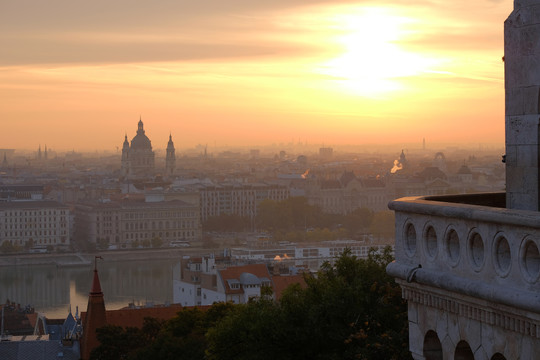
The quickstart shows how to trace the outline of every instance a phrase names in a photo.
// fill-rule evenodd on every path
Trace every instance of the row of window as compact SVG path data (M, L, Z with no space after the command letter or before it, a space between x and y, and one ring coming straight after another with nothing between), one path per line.
M171 218L183 218L196 217L196 212L192 211L161 211L159 212L146 212L128 213L124 213L122 216L123 219L132 219L130 220L139 219L148 219Z
M49 236L55 236L59 234L56 230L52 231L46 230L44 231L5 231L3 232L3 236L4 238L9 237L13 237L32 236L42 236L40 235ZM66 231L62 231L61 234L66 234Z
M177 232L168 232L150 233L146 232L142 233L125 233L123 237L127 240L131 240L146 239L153 238L157 236L161 238L165 238L167 240L172 239L176 239L177 237L184 238L191 238L195 237L195 231L181 231Z
M65 215L67 214L67 210L38 210L32 211L26 210L23 210L19 211L4 211L4 217L23 216L30 216L53 215Z

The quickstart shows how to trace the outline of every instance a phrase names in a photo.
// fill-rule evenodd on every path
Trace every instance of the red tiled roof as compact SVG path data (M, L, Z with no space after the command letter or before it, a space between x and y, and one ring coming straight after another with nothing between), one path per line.
M227 281L234 279L239 280L242 273L250 273L260 278L266 278L270 280L271 278L270 274L266 265L264 264L249 264L251 265L237 266L231 267L218 271L222 280L224 284L226 294L227 293L241 293L244 291L241 289L231 289Z
M299 283L302 288L306 288L307 284L306 284L303 275L287 275L285 276L273 276L272 279L273 290L276 300L280 299L284 290L290 285Z
M168 306L161 306L137 308L125 308L117 310L106 310L107 325L114 325L124 327L133 327L142 328L144 319L146 317L155 318L161 320L168 320L174 317L183 307L179 304L172 304ZM81 315L83 322L86 317L86 312L82 312Z
M127 308L116 310L109 310L106 312L107 320L107 324L125 327L133 327L142 328L144 319L146 317L155 318L161 320L168 320L174 317L178 312L182 310L182 306L179 304L172 304L168 306L141 308Z

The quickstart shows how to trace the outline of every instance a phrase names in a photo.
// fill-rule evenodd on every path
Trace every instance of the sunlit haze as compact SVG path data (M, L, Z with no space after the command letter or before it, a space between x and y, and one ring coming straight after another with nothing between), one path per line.
M1 121L0 144L1 148L36 149L40 144L56 150L114 150L121 145L125 134L133 138L140 116L154 148L165 148L170 132L178 149L192 147L198 144L251 145L298 141L329 146L371 144L436 142L504 144L503 21L512 10L512 0L432 1L261 0L209 1L168 0L158 1L127 0L82 2L69 0L0 0L0 117Z

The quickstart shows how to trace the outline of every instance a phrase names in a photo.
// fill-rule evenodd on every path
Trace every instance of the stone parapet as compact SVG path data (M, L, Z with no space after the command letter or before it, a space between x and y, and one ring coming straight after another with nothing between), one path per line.
M403 198L390 203L389 207L396 212L396 241L395 252L397 264L413 268L421 266L422 270L436 271L438 275L445 274L468 281L488 283L492 286L519 292L540 293L540 213L536 212L462 203L459 196L451 197L425 197ZM484 194L485 202L489 202L490 198L501 197L501 194Z
M504 207L506 195L502 193L450 196L401 198L392 202L388 206L396 213L396 227L395 262L389 264L387 271L401 285L404 297L408 302L410 342L410 349L415 359L436 359L430 353L444 354L445 359L467 353L475 357L460 355L464 359L525 359L540 351L540 212L510 209Z

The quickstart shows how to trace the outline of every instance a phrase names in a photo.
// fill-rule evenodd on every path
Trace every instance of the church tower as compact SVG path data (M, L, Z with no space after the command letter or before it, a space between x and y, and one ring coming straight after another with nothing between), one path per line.
M172 140L172 134L171 136L170 134L169 139L167 146L166 153L165 177L169 177L169 178L173 176L175 170L176 162L175 151L174 144Z
M89 360L91 351L99 345L96 335L96 329L103 327L107 324L106 317L106 313L104 299L104 295L101 288L97 268L97 259L102 257L95 257L95 263L92 287L89 295L86 315L83 321L83 337L81 345L81 360Z
M155 155L153 151L150 139L146 136L142 119L139 119L136 136L131 141L131 145L127 140L127 136L126 134L122 149L121 172L123 177L128 176L136 178L149 178L154 176L154 161Z
M124 177L128 175L129 173L129 152L130 148L128 139L127 138L127 134L126 134L122 149L121 168L121 175Z

